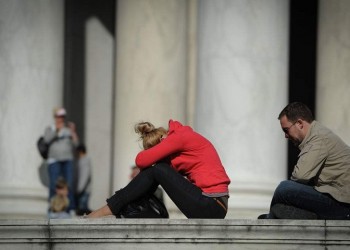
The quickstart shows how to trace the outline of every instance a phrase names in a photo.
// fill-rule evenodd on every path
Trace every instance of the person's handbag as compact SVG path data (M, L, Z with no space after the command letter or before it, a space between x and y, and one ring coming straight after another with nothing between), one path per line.
M130 203L124 207L123 208L120 213L120 217L123 218L169 218L169 215L167 210L164 204L157 198L153 195L150 196L146 197L145 197L138 200Z
M49 144L45 142L43 136L39 137L39 138L37 142L37 146L39 153L43 159L47 159L48 156Z
M38 140L37 141L37 146L39 153L40 154L42 158L46 160L48 157L48 153L50 145L56 140L58 139L57 137L53 138L49 143L46 143L43 136L40 136Z

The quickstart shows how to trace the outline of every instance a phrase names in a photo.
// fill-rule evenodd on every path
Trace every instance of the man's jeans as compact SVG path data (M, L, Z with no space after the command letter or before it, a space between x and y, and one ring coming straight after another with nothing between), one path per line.
M276 189L271 203L271 207L278 203L292 206L306 210L314 213L318 215L318 219L333 219L337 220L346 219L350 219L350 204L340 202L331 197L330 195L316 191L312 186L305 185L291 180L285 180L287 181L282 181Z
M50 199L54 196L56 192L56 188L55 188L57 180L60 176L64 178L68 185L69 191L68 195L69 203L69 208L66 210L69 211L75 209L75 205L73 187L73 162L71 161L62 161L58 162L55 162L49 165L48 171L49 171L50 186L49 191L49 199Z

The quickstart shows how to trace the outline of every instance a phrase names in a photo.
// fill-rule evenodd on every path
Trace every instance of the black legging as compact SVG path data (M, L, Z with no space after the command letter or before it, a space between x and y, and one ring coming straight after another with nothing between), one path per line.
M165 163L159 163L143 170L125 187L117 192L107 200L107 204L114 215L118 215L121 209L126 205L146 195L151 194L155 191L158 185L161 185L164 190L176 205L187 218L224 218L226 215L226 210L213 198L202 195L201 189L191 183L180 174L175 171L172 167Z

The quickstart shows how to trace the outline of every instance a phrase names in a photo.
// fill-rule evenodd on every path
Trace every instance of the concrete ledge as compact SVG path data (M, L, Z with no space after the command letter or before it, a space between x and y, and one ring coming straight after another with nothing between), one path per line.
M170 250L175 249L295 249L350 249L350 221L335 221L279 220L225 220L183 219L179 220L159 219L117 219L110 217L101 219L77 219L55 220L0 220L0 250L15 249L116 249L153 249L157 248Z

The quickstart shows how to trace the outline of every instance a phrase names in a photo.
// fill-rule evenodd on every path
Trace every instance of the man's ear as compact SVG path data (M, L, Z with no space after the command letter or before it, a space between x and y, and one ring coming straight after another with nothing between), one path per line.
M301 130L304 126L304 122L306 122L301 119L298 119L296 123L299 127Z

